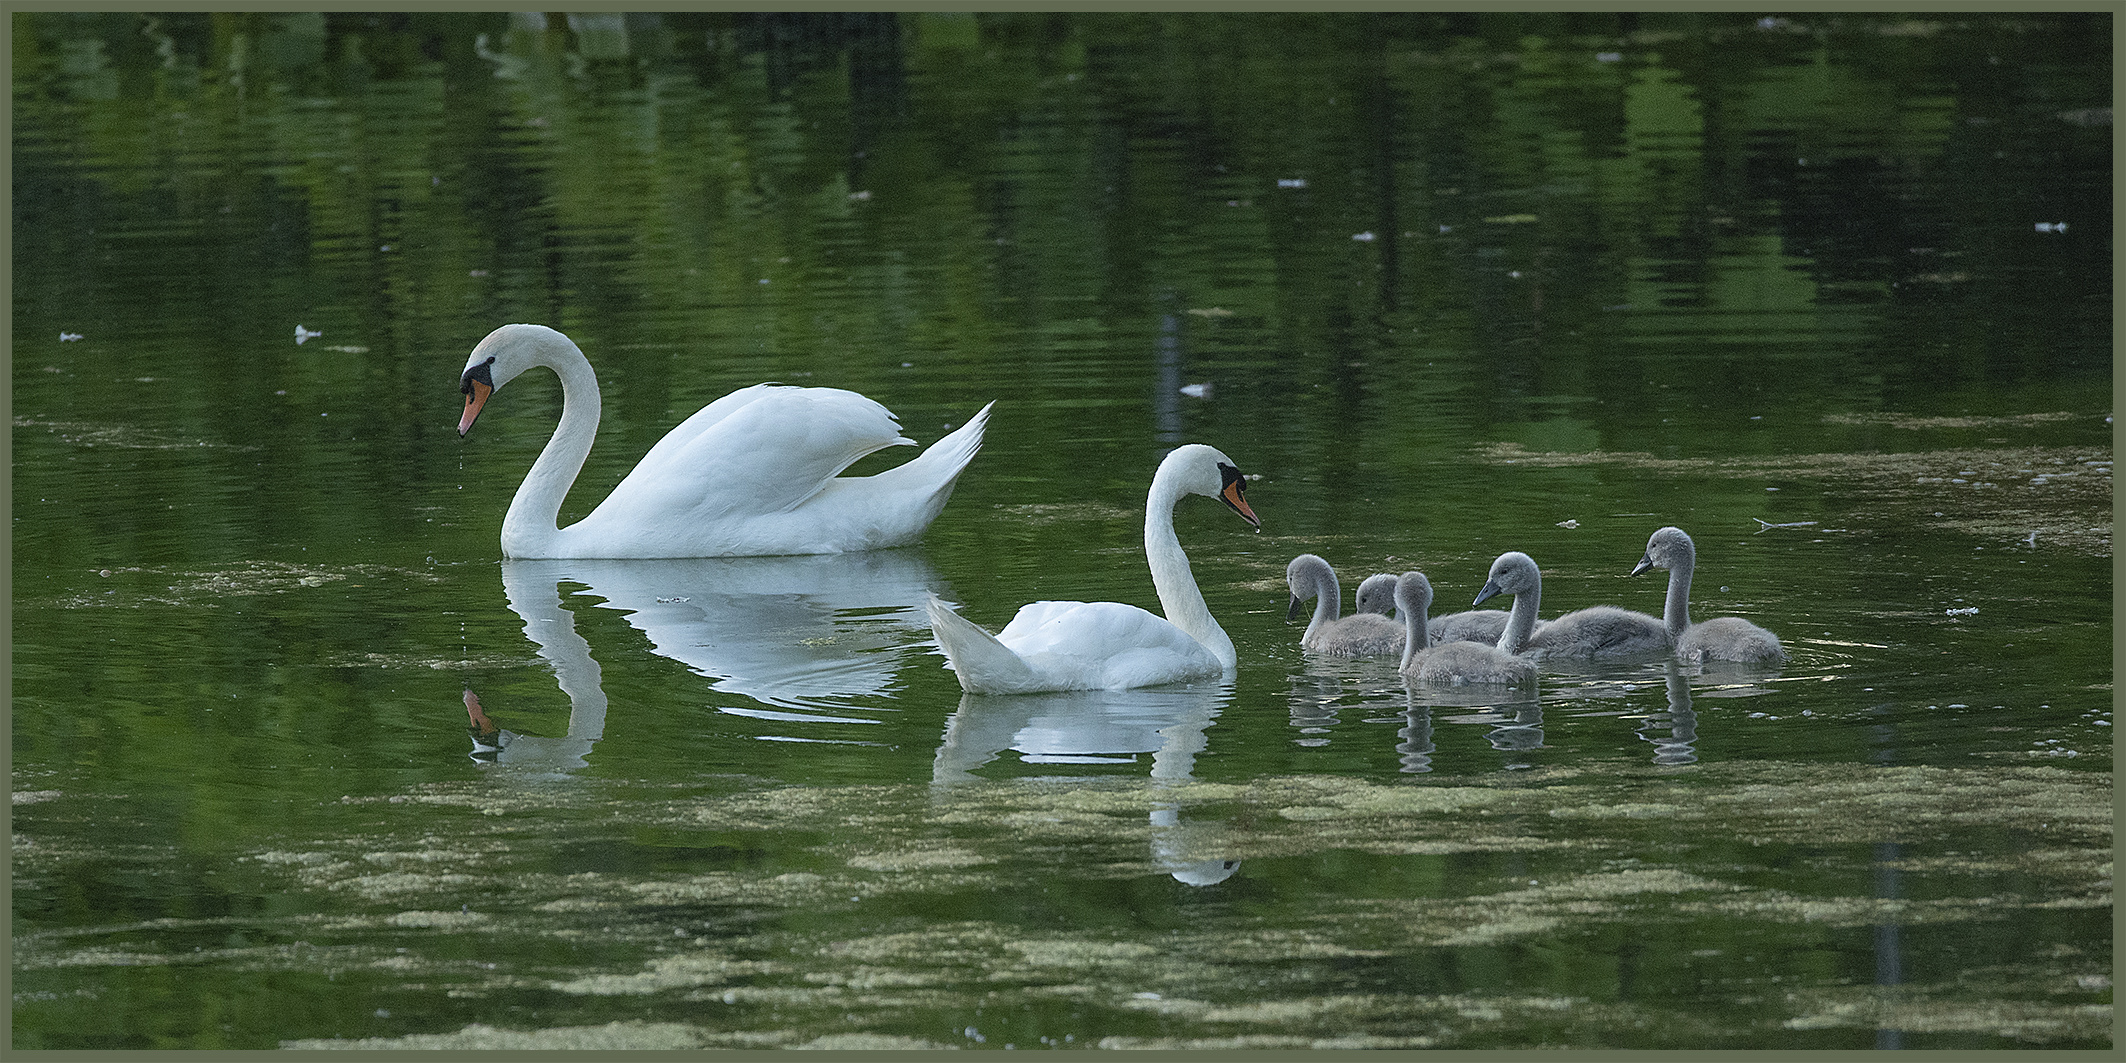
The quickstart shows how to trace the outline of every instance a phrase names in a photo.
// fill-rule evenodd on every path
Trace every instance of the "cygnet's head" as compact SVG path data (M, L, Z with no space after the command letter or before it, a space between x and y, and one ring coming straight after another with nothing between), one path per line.
M1294 619L1301 614L1304 602L1312 600L1322 593L1321 588L1334 580L1333 569L1325 559L1313 554L1302 554L1295 557L1287 566L1287 584L1291 595L1287 619Z
M1694 560L1694 544L1688 535L1679 528L1670 526L1659 529L1650 537L1645 553L1629 574L1634 576L1656 567L1672 570L1682 567L1690 567Z
M1394 603L1406 618L1423 618L1427 616L1433 596L1433 589L1427 577L1420 571L1413 570L1404 573L1394 581Z
M1367 577L1360 585L1356 593L1355 612L1360 613L1375 613L1386 615L1394 608L1394 599L1398 578L1394 574L1380 573Z
M1497 595L1518 595L1540 588L1540 572L1532 558L1522 552L1510 551L1499 556L1490 568L1487 580L1472 604L1480 604Z

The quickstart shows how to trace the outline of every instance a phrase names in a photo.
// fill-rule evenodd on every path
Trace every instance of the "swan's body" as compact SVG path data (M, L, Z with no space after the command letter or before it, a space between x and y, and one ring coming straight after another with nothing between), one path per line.
M1468 610L1430 619L1428 623L1429 642L1433 645L1461 641L1478 642L1495 645L1507 625L1510 613L1500 610ZM1399 579L1396 575L1384 573L1368 577L1361 585L1357 594L1357 611L1388 614L1393 607ZM1534 628L1539 631L1544 623L1538 619ZM1404 646L1399 642L1395 652L1401 653Z
M1430 619L1428 626L1429 639L1434 645L1457 642L1466 642L1496 645L1509 623L1510 613L1500 610L1468 610ZM1536 620L1533 630L1540 631L1544 625L1544 621Z
M1405 636L1401 626L1381 613L1363 612L1339 618L1340 585L1329 562L1314 554L1301 554L1288 563L1287 581L1291 596L1287 619L1296 618L1309 598L1315 601L1314 612L1300 642L1307 651L1349 657L1400 654Z
M1407 644L1401 660L1400 673L1408 679L1428 683L1456 685L1470 684L1527 685L1535 682L1537 668L1532 661L1478 641L1464 641L1430 644L1427 619L1433 592L1428 580L1420 571L1405 572L1396 583L1395 602L1407 628Z
M1191 444L1177 448L1163 460L1152 482L1145 515L1145 552L1165 618L1127 604L1044 601L1023 606L1008 625L995 636L957 614L933 594L926 603L933 632L965 692L1007 694L1092 689L1121 689L1218 676L1234 668L1238 660L1231 640L1209 612L1173 529L1172 509L1186 493L1217 497L1259 529L1259 522L1244 498L1244 479L1229 459L1210 446Z
M1369 613L1387 615L1394 609L1394 593L1397 582L1395 574L1379 573L1368 577L1362 581L1355 595L1355 613Z
M904 545L917 539L942 509L959 476L980 447L990 406L906 464L869 477L838 477L851 462L888 446L910 445L886 407L851 391L761 384L731 393L702 408L661 439L592 513L566 528L556 527L560 506L592 446L601 413L595 372L579 348L563 334L543 326L513 323L494 330L472 352L460 381L467 402L458 432L467 433L490 395L524 370L543 364L561 378L564 402L560 423L516 494L504 519L500 545L513 558L653 558L835 553Z
M1668 651L1672 646L1663 623L1657 618L1611 606L1594 606L1563 615L1535 629L1541 591L1540 571L1529 555L1513 550L1496 559L1474 605L1500 594L1513 595L1514 601L1507 625L1496 646L1503 651L1538 658L1586 658L1632 656Z
M1668 569L1669 579L1664 614L1666 631L1674 643L1676 656L1686 663L1701 664L1707 661L1726 661L1746 663L1780 663L1789 657L1775 634L1753 623L1734 617L1717 618L1693 624L1688 615L1689 589L1695 566L1695 547L1689 536L1677 527L1664 527L1651 535L1645 553L1630 574L1635 576L1655 567Z

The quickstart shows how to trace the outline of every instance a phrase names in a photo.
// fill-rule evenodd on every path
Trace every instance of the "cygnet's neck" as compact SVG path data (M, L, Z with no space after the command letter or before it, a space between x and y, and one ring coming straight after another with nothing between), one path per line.
M1403 671L1408 671L1416 655L1430 647L1429 634L1429 608L1431 596L1428 590L1416 589L1405 591L1399 583L1394 600L1398 611L1402 614L1406 629L1406 643L1400 666Z
M559 509L592 448L600 418L601 398L595 374L588 360L571 341L558 337L538 339L531 353L530 363L550 367L559 376L563 394L563 410L556 430L523 481L504 518L501 540L504 555L515 557L549 556L549 548L561 534L557 526Z
M1501 651L1517 655L1525 645L1532 634L1539 610L1541 591L1539 571L1530 568L1528 586L1514 593L1514 600L1507 624L1501 635L1496 647Z
M1302 638L1313 635L1324 626L1339 619L1340 607L1340 584L1332 568L1325 563L1310 568L1316 603L1312 618Z
M1238 657L1230 639L1210 613L1174 531L1172 510L1186 492L1180 487L1172 467L1162 464L1152 483L1147 502L1144 535L1147 560L1166 619L1208 649L1227 669L1234 668Z
M1681 636L1690 625L1688 610L1688 597L1694 569L1694 548L1686 545L1678 549L1672 548L1664 615L1666 629L1672 640Z

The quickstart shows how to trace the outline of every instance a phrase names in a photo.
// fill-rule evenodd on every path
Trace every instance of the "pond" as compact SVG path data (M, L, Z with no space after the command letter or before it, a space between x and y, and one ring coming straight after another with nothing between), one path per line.
M2112 1046L2112 16L2000 15L190 14L14 14L13 1048L2108 1048ZM763 380L847 388L877 399L926 447L995 401L984 445L920 544L833 556L625 561L504 559L501 517L561 411L556 378L527 372L459 439L459 371L482 336L513 320L560 328L595 364L605 418L562 521L584 516L667 430L716 397ZM1533 690L1404 684L1393 660L1304 653L1283 573L1304 552L1335 565L1345 609L1361 576L1424 570L1441 613L1466 608L1504 551L1539 561L1544 617L1599 603L1659 614L1665 575L1627 576L1664 525L1695 538L1694 617L1742 616L1779 634L1785 665L1546 664ZM964 695L924 617L933 592L993 632L1036 599L1114 600L1157 609L1141 540L1147 484L1166 452L1208 442L1240 466L1260 533L1210 499L1184 499L1173 522L1239 665L1222 678L1122 692Z

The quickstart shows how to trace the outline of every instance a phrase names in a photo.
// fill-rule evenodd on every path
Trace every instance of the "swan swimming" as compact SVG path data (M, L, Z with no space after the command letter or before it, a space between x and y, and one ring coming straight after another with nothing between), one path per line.
M1400 672L1405 678L1422 682L1455 685L1471 684L1528 685L1536 681L1537 668L1531 660L1478 641L1453 641L1430 645L1427 617L1433 594L1428 578L1420 571L1403 572L1395 588L1395 603L1407 627L1407 644L1401 659Z
M1485 583L1473 604L1479 604L1501 593L1515 597L1509 621L1496 646L1502 651L1540 658L1586 658L1627 656L1668 651L1671 643L1660 619L1612 606L1593 606L1557 617L1535 630L1541 592L1541 573L1529 555L1511 550L1495 559Z
M1172 510L1185 494L1217 497L1259 531L1260 522L1245 499L1245 479L1229 457L1207 445L1187 444L1168 454L1156 471L1146 504L1144 540L1147 560L1165 617L1125 603L1045 601L1028 604L995 636L962 617L933 594L926 602L933 633L965 692L1006 694L1093 689L1122 689L1217 676L1233 669L1238 659L1230 638L1209 612L1173 528Z
M941 511L962 471L980 448L991 404L907 463L868 477L842 477L837 474L861 457L889 446L913 446L884 405L842 389L760 384L733 392L703 407L660 440L589 515L565 528L557 527L559 509L595 441L601 405L596 375L580 347L554 328L510 323L492 331L473 349L460 378L465 404L458 431L463 438L492 395L529 367L547 366L562 380L563 408L559 424L514 497L503 520L501 547L511 558L667 558L837 553L905 545L916 540Z
M1347 617L1339 617L1340 586L1331 564L1316 554L1300 554L1288 564L1287 581L1291 596L1287 620L1298 618L1307 600L1315 600L1314 612L1301 638L1301 647L1308 651L1348 657L1400 654L1404 637L1402 626L1381 613L1361 611Z
M1642 557L1629 574L1634 577L1652 568L1667 568L1669 577L1664 614L1666 630L1674 643L1676 656L1685 663L1698 664L1711 660L1745 663L1780 663L1789 658L1775 633L1738 617L1720 617L1693 624L1688 616L1688 596L1695 565L1695 546L1687 534L1673 525L1654 531Z

